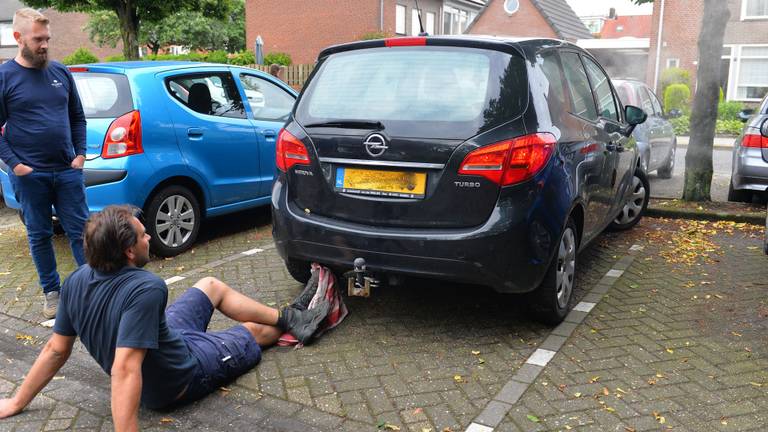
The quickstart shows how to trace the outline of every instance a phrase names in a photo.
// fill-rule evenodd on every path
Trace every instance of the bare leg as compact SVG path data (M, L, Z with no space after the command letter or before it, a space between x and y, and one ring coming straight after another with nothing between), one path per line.
M194 286L202 291L210 300L214 307L230 318L243 323L265 324L269 326L273 326L277 323L278 317L278 310L262 304L255 300L250 298L235 290L223 282L213 277L207 277L198 281Z
M275 344L279 339L283 332L276 327L268 325L254 323L252 322L246 322L241 324L251 333L258 344L263 347L267 347Z

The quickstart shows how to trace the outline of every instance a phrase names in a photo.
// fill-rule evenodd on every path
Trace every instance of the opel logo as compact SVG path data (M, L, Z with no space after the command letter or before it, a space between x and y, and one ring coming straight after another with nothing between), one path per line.
M374 157L378 157L382 155L388 148L386 141L383 135L377 133L373 133L367 137L363 143L366 151L370 156Z

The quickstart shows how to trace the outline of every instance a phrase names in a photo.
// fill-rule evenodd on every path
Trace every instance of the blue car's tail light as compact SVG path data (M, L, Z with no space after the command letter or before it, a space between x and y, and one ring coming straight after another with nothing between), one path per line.
M102 152L102 158L116 158L143 153L141 137L141 120L139 110L134 110L119 117L111 123L105 136Z

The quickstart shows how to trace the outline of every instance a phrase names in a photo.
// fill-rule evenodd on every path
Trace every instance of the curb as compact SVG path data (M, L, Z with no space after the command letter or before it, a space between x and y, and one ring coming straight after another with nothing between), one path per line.
M733 145L715 144L714 143L713 148L713 149L720 150L731 150L735 147ZM682 144L678 143L676 148L686 148L687 150L688 144Z
M705 212L695 210L679 209L672 209L653 207L648 206L646 210L645 216L670 218L675 219L688 219L714 221L730 221L738 223L748 223L758 225L764 225L766 222L766 217L762 215L739 213Z

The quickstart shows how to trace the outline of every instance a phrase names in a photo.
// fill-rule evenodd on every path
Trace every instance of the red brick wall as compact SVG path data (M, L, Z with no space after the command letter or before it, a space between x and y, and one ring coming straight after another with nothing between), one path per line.
M83 30L88 20L88 15L83 13L64 13L56 11L52 9L47 9L42 12L50 19L51 42L49 48L49 57L54 60L60 61L66 56L70 55L77 49L81 47L86 47L92 52L101 60L108 56L122 54L122 42L115 48L100 48L89 40L87 31Z
M753 20L741 21L741 0L729 0L729 8L731 12L731 16L727 25L724 40L724 44L768 44L768 20Z
M294 64L309 64L314 63L319 52L327 46L357 40L366 33L379 31L380 21L380 1L373 0L246 0L246 47L252 51L258 34L264 41L264 53L285 52L290 54ZM395 0L384 0L385 29L394 34L395 16Z
M668 58L679 58L679 67L689 71L692 79L692 93L694 92L698 55L698 49L697 42L702 20L703 0L665 0L664 20L662 32L661 54L659 61L659 77L666 66ZM653 89L656 60L660 9L661 1L654 1L647 75L648 83Z
M521 0L518 11L512 15L507 14L504 8L504 0L490 0L487 6L487 10L478 18L470 30L470 34L500 36L538 37L559 38L536 7L528 0Z

